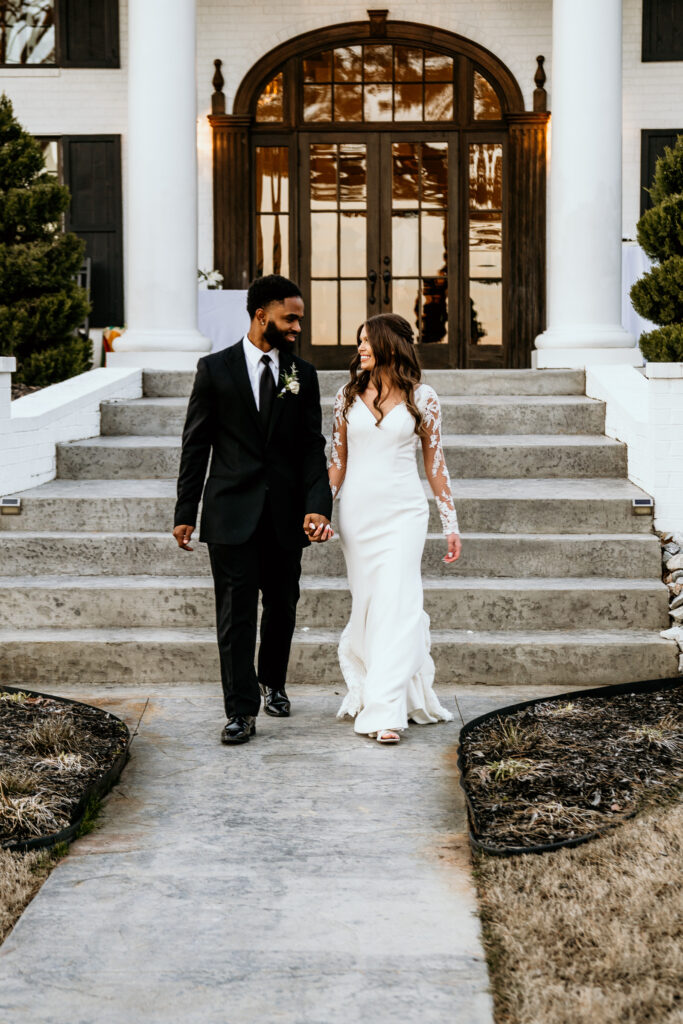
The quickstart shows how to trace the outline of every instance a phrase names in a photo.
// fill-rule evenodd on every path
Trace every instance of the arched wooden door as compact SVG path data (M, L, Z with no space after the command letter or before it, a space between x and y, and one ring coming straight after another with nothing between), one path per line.
M321 368L346 368L356 339L356 328L369 315L391 311L402 313L412 324L425 367L526 365L535 334L542 329L544 296L545 114L524 114L520 90L509 72L493 55L452 34L408 23L343 25L295 39L263 59L244 80L235 100L236 115L214 114L216 262L232 286L242 286L249 277L278 271L297 279L306 299L307 321L300 352ZM235 232L248 241L230 245ZM515 306L523 292L526 310ZM527 222L520 226L520 205Z

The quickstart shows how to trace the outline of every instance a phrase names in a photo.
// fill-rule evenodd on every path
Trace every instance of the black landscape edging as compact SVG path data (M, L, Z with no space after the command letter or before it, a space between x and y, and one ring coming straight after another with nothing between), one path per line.
M642 693L664 691L678 688L683 685L683 677L679 676L570 691L550 697L540 697L509 705L484 714L466 723L460 730L457 763L459 771L459 783L464 792L470 826L469 838L473 851L495 856L508 856L544 853L577 846L606 834L638 813L639 807L619 817L597 830L580 836L550 844L520 847L502 847L484 842L477 837L476 816L470 800L463 773L461 740L477 726L493 718L506 717L523 709L537 704L574 699L589 696L601 696L610 697L625 693Z
M105 774L88 785L75 808L70 824L60 831L28 840L0 844L0 849L12 852L23 852L53 846L61 842L71 843L83 821L89 802L94 798L101 798L116 784L128 759L131 739L130 732L125 722L114 714L83 702L38 691L29 690L23 687L16 687L0 684L0 692L25 693L31 696L42 697L64 704L83 707L100 712L124 727L127 739L123 750Z

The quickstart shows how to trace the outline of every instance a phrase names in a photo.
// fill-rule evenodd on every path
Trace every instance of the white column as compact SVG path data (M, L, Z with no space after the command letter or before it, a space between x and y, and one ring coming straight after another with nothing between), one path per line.
M211 349L210 341L197 330L197 163L195 54L196 34L196 0L131 0L129 7L128 143L126 267L126 331L115 343L115 352L107 360L107 365L129 365L173 369L193 369L200 355Z
M16 371L16 359L13 357L4 357L0 356L0 421L6 421L10 419L11 415L11 389L12 373Z
M581 367L595 363L643 363L635 339L621 326L622 74L622 0L553 0L553 23L548 301L548 329L536 339L532 360L535 367Z

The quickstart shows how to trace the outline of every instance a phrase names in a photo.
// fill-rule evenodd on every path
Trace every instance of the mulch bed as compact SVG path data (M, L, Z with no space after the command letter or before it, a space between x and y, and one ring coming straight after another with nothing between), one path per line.
M626 687L611 687L526 703L470 722L461 732L459 764L469 812L473 845L489 853L539 852L585 841L638 811L646 802L676 792L683 780L683 683L663 679L656 684L634 684L630 693Z
M42 386L33 386L20 384L14 385L11 386L11 399L12 401L26 396L42 389Z
M72 838L90 799L103 794L116 780L126 760L130 735L127 726L114 715L91 706L43 694L0 687L0 847L12 849L28 849Z

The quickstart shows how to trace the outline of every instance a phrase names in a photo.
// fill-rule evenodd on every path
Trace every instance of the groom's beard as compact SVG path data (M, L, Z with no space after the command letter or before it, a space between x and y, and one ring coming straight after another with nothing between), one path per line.
M278 329L273 321L269 321L264 331L264 337L270 346L285 353L291 353L294 349L295 343L288 340L286 336L290 331L283 332Z

